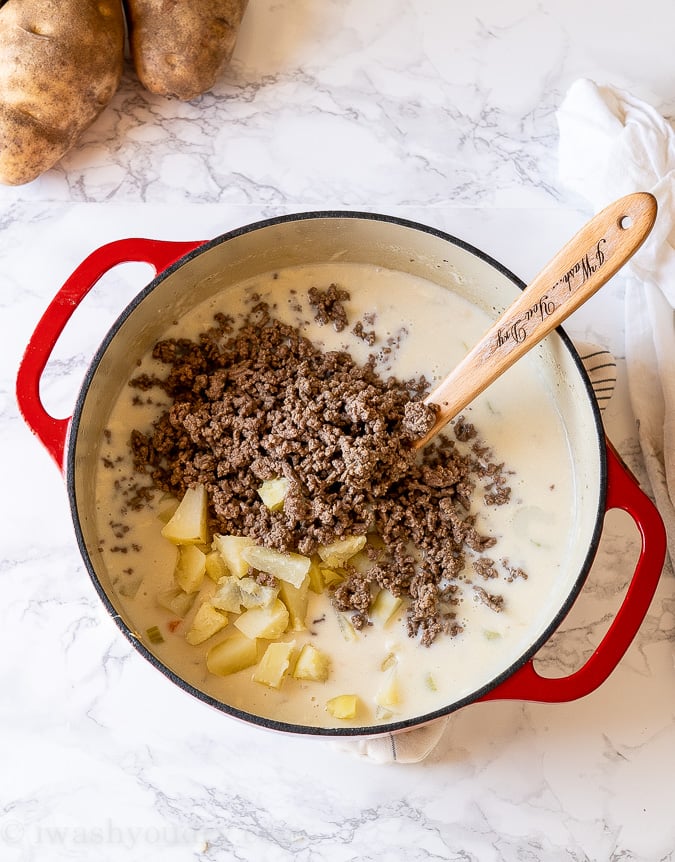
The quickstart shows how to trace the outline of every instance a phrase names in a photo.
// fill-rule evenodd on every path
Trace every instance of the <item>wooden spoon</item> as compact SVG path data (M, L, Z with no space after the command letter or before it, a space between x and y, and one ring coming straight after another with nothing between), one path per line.
M478 343L426 399L424 403L438 405L439 409L435 423L427 433L415 442L415 449L423 446L490 384L586 301L620 269L640 247L653 227L657 212L657 202L651 193L640 192L626 196L611 204L591 219L554 257L505 311Z

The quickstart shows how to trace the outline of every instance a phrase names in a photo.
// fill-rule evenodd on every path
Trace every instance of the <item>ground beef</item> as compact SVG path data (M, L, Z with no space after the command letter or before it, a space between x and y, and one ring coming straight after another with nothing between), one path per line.
M158 342L152 355L168 368L164 378L139 375L130 385L144 389L156 386L164 390L171 404L157 419L149 432L133 431L130 442L135 469L150 476L155 487L181 497L188 487L203 483L210 501L210 526L215 532L245 535L276 549L311 554L320 546L347 535L368 535L367 551L374 564L364 573L353 572L334 590L334 603L342 610L353 612L355 625L365 626L372 593L379 586L409 599L407 623L409 633L429 645L440 632L458 633L461 627L447 607L454 583L464 568L466 551L482 552L496 540L479 534L468 509L477 480L484 475L499 493L496 505L507 501L510 491L502 484L501 466L491 464L486 446L463 455L451 438L437 437L416 454L411 445L434 412L421 403L429 388L424 378L405 382L381 378L375 371L375 358L359 367L346 352L322 352L296 329L273 318L266 303L254 303L239 329L234 333L230 317L216 316L216 325L194 339L169 339ZM312 287L308 295L318 320L341 329L347 323L344 304L349 294L332 284L324 291ZM288 479L288 490L281 511L269 511L256 493L263 481L278 477ZM462 420L455 424L455 433L465 440L476 436L475 428ZM417 408L422 424L409 420Z
M348 317L343 303L350 299L350 293L334 284L330 284L325 290L315 287L310 288L308 294L309 302L315 313L315 321L322 325L331 323L338 333L348 326Z
M428 404L420 401L410 401L405 405L404 412L404 429L414 438L422 438L430 431L434 424L439 410L438 405L432 403Z

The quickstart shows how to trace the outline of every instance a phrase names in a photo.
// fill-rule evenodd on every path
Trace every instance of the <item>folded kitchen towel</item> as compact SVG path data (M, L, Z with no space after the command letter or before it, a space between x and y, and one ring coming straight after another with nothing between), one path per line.
M376 764L403 763L415 763L424 760L436 747L442 737L451 717L447 716L415 729L371 738L345 739L334 742L334 747ZM575 346L584 365L600 409L604 410L614 391L616 383L616 363L612 354L605 349L593 344L577 342Z
M593 209L598 210L615 199L635 191L649 191L656 197L659 208L656 224L643 246L626 266L627 282L625 303L627 372L630 396L647 473L655 501L666 526L670 561L675 564L675 133L672 125L652 107L629 93L610 86L600 86L587 79L580 79L571 86L557 113L559 129L559 175L563 184L587 199Z

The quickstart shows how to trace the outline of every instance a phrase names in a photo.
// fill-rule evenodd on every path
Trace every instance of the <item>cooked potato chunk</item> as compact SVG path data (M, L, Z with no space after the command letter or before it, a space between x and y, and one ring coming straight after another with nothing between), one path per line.
M227 624L228 620L228 615L214 608L208 601L202 603L198 609L192 622L191 628L186 634L186 641L192 645L197 645L202 643L224 628Z
M222 578L228 576L230 572L224 560L219 552L214 549L206 553L205 565L206 569L206 575L216 583Z
M257 662L257 644L255 640L251 639L240 633L235 633L211 648L207 654L206 662L209 672L222 676L230 675L253 665Z
M295 587L290 583L283 581L279 582L280 589L279 596L286 606L289 612L290 622L290 626L293 631L298 632L307 630L306 619L308 606L309 592L309 575L307 575L300 587Z
M182 618L191 610L196 598L196 593L187 593L179 587L174 587L160 591L157 596L157 600L160 605L177 616Z
M258 490L258 494L266 507L271 511L278 511L282 509L289 486L289 481L284 477L274 479L265 481Z
M253 672L253 680L272 688L278 689L287 673L291 662L293 652L295 648L295 641L288 642L277 642L269 644L260 662Z
M400 693L396 669L392 667L387 671L386 676L378 690L375 697L376 705L389 709L400 704Z
M387 624L402 604L402 598L396 597L387 589L382 589L377 594L371 606L369 614L372 619L383 625Z
M313 644L307 643L302 648L299 655L293 672L293 676L298 679L325 682L328 678L330 669L330 661L327 655L318 650Z
M181 545L179 548L179 554L174 575L177 584L187 593L195 592L199 589L203 581L206 568L205 562L206 558L205 554L195 545Z
M326 704L327 711L334 717L343 720L355 718L357 710L358 700L357 695L343 694L330 699Z
M287 628L289 620L289 614L287 608L281 600L275 599L273 603L266 607L252 608L244 612L234 621L234 625L249 638L259 638L272 640L281 636Z
M258 570L272 575L278 579L290 583L297 588L301 586L311 566L311 559L296 553L284 553L268 548L254 545L244 549L241 554L248 564Z
M318 553L325 565L329 567L339 567L364 548L366 543L366 536L349 536L342 539L337 540L327 545L318 547Z
M174 514L161 531L163 536L175 544L200 544L206 542L208 537L207 518L207 498L206 489L200 484L188 489Z
M240 578L244 577L249 571L249 563L244 559L243 554L244 549L255 544L251 538L232 535L222 535L216 534L213 538L213 547L221 556L231 575Z

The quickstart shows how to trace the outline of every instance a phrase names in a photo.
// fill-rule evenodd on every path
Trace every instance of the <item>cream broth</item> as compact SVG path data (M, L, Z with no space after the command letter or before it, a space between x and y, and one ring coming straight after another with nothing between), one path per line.
M509 504L488 508L474 500L478 528L498 539L488 556L522 568L529 576L507 582L505 574L486 583L472 573L473 582L505 597L503 611L497 612L476 600L470 585L462 583L458 617L465 631L455 636L440 635L429 648L407 636L404 608L385 626L370 625L346 640L328 595L311 593L306 632L290 632L281 639L295 641L298 648L309 641L330 657L331 671L327 682L306 682L287 677L277 691L253 680L251 667L224 678L207 672L205 653L234 629L232 624L199 646L188 645L184 638L199 602L217 588L207 577L192 611L171 631L169 625L177 616L157 605L157 593L171 586L177 549L160 535L159 498L138 511L125 511L124 492L133 473L127 444L131 429L147 430L160 409L161 397L155 390L145 393L154 403L133 403L138 391L126 386L112 409L102 446L97 479L97 519L102 555L126 619L151 652L172 671L209 696L244 711L287 723L314 726L366 726L426 715L476 691L517 660L544 628L557 608L555 583L563 569L575 531L574 479L568 442L552 396L527 357L506 373L469 407L465 414L494 452L494 459L506 463L513 495ZM201 304L166 331L166 337L191 337L212 325L214 313L221 311L240 319L250 309L253 294L271 304L274 316L301 328L310 339L327 350L347 349L358 362L376 352L380 373L405 379L422 374L434 385L453 367L489 326L489 317L465 300L428 281L374 266L345 263L331 263L285 269L241 283ZM310 286L324 287L334 282L350 291L351 299L346 305L351 325L340 333L315 323L305 297ZM326 710L326 701L339 694L357 694L360 706L354 720L336 720ZM396 673L400 702L384 711L374 702L389 673ZM350 332L352 325L371 316L378 339L372 348ZM145 355L137 371L163 375L165 368ZM158 625L165 641L153 647L144 633Z

